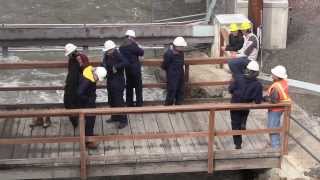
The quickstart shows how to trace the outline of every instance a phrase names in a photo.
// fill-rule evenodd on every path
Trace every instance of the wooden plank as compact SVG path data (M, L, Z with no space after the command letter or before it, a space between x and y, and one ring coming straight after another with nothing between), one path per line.
M1 135L2 138L7 137L5 138L12 137L11 134L13 130L15 122L16 121L12 118L9 118L4 120L3 127L4 127ZM12 157L11 156L11 154L13 150L14 145L0 145L0 159L4 159Z
M119 142L117 141L104 141L104 147L105 155L107 159L104 161L108 162L111 157L112 157L119 154ZM118 130L116 126L116 123L107 123L106 120L107 120L112 116L107 115L103 115L102 114L101 119L103 123L103 135L114 135L118 134Z
M22 118L17 118L15 119L17 126L17 127L15 135L13 133L13 137L22 137L23 135L23 131L25 127L25 123L27 123L23 120L20 119ZM14 145L13 147L13 151L11 153L11 158L14 158L14 155L17 148L21 148L21 144L17 145Z
M165 150L167 154L167 158L173 160L177 160L181 159L180 155L179 157L173 156L176 154L181 154L180 146L178 146L178 142L176 138L172 138L174 139L162 139L163 143L163 147ZM158 113L160 114L155 114L156 119L159 130L159 132L164 133L173 133L174 131L171 124L169 117L167 113Z
M60 128L60 136L74 136L74 129L70 121L69 122L69 118L64 116L65 117L61 117ZM74 143L60 143L59 146L59 156L60 158L67 157L72 157L74 154Z
M48 144L44 144L43 157L46 158L50 157L53 158L58 158L59 156L59 144L57 143L46 143ZM46 128L45 132L45 136L59 136L60 132L60 121L61 117L51 117L51 126L47 128Z
M144 122L141 114L131 114L129 115L130 127L133 135L134 134L144 134L145 132ZM135 154L137 155L142 154L150 154L147 140L134 140L133 142Z
M30 149L28 155L29 158L41 158L43 156L43 152L44 144L40 143L36 143L38 144L32 144L30 145ZM45 128L44 128L41 126L37 126L33 128L32 129L31 133L32 137L34 136L39 137L43 137L45 134Z
M159 133L159 128L157 123L156 118L154 114L143 114L143 119L145 127L145 131L147 132L154 133ZM151 154L158 154L162 156L162 158L167 158L166 155L165 149L163 147L163 141L160 139L154 139L152 140L148 140L149 152Z
M215 111L213 110L210 111L209 123L208 132L209 132L208 143L208 173L212 173L214 168L214 157L215 153L213 149L214 149L213 145L214 140L215 126Z
M135 151L133 140L126 140L122 141L119 141L119 154L122 155L135 155L136 152ZM132 132L131 125L132 121L129 119L129 115L128 117L128 124L127 126L123 128L118 130L118 133L124 135L134 134ZM136 162L135 156L131 156L134 157L132 160L134 162Z
M156 163L134 164L130 164L112 165L108 166L108 170L106 170L105 166L97 166L91 167L88 171L90 176L112 176L135 175L149 174L172 173L199 172L204 172L207 168L207 161L189 161L187 162L174 162ZM49 168L45 167L22 167L24 168L4 169L0 170L1 175L5 179L17 179L58 178L79 178L79 171L78 167L53 167ZM255 169L276 168L280 158L262 158L260 159L227 160L220 160L216 161L216 165L215 170L228 170L251 169Z
M100 115L98 116L97 114L94 128L94 135L99 135L97 136L103 135L103 124L102 119ZM89 155L99 155L104 156L104 142L98 142L98 148L95 150L88 150Z
M26 158L28 157L28 154L30 150L30 144L22 144L18 146L20 147L15 148L13 158L17 159ZM32 123L32 118L21 118L21 120L25 122L24 125L23 131L21 131L21 136L25 138L26 137L31 137L31 133L32 129L28 126ZM22 126L21 127L22 129Z
M170 113L168 114L173 128L174 132L187 132L187 129L184 123L184 121L181 115L181 113ZM186 138L182 139L183 138L177 138L178 144L180 145L180 149L182 153L187 153L196 152L195 146L194 145L190 138ZM197 157L193 157L196 159L197 159Z
M250 114L251 114L248 119L249 124L249 128L258 129L262 129L267 128L266 124L267 120L267 114L266 110L251 110ZM255 149L262 149L266 147L266 145L268 142L269 135L267 134L259 134L257 135L253 135L253 136L255 139L255 143L254 145ZM261 122L265 122L263 124L259 123Z
M195 116L195 112L185 112L187 113L182 113L182 116L184 120L185 124L186 127L189 132L194 132L207 131L207 129L203 129L206 127L201 128L200 121L202 121L205 119L197 119ZM191 138L191 140L193 143L197 152L207 152L208 149L207 144L208 146L207 139L208 138ZM208 124L205 126L208 127Z

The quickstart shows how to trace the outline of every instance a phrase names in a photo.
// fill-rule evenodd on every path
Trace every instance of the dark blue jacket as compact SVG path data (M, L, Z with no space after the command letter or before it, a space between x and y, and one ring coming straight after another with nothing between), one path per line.
M164 60L161 66L162 70L163 68L167 73L167 78L175 78L176 75L184 75L184 53L180 53L180 52L175 53L172 49L168 49L165 53L164 56Z
M255 102L256 104L260 104L263 100L263 87L261 83L255 78L250 78L244 75L242 76L235 77L234 81L230 84L229 89L229 91L232 95L231 102L234 103L246 103Z
M118 77L124 77L124 68L128 65L128 61L127 60L118 50L113 50L115 51L111 54L113 55L109 55L108 56L106 52L103 56L103 59L102 66L106 68L107 72L107 79L112 79ZM113 72L113 67L117 68L116 69L116 72Z
M128 73L140 73L141 71L141 64L139 60L139 57L144 55L144 50L137 45L137 43L129 39L126 39L119 49L121 53L128 61L128 67L127 65L126 71L131 71Z
M88 66L83 70L83 74L80 77L79 86L77 92L77 94L79 98L80 106L83 108L95 107L96 93L96 82L93 77L92 68L92 66Z

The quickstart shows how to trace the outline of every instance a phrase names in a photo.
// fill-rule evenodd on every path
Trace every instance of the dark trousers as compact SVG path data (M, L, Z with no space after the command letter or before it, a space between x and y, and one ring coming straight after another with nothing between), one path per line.
M244 73L244 69L245 71L246 67L250 61L247 57L239 57L241 58L236 58L228 61L228 65L230 70L233 75L237 77L238 76L242 76Z
M77 95L76 97L73 93L65 92L64 97L64 107L67 109L77 109L81 107L79 103L79 99ZM73 126L76 127L78 126L79 121L79 117L77 116L69 116L69 119Z
M110 86L107 87L108 91L108 99L110 107L125 107L125 103L123 97L124 85L121 85L119 81L119 84L115 84L117 83L110 83ZM111 118L114 121L118 121L118 122L127 124L128 122L127 115L112 115Z
M126 102L127 106L131 107L134 106L133 97L133 91L135 88L136 102L135 106L143 106L143 92L142 79L141 72L136 74L127 73L126 76L126 82L127 80L126 87Z
M165 105L171 105L175 104L176 105L180 105L183 103L184 99L184 76L185 75L181 74L177 76L176 77L172 75L167 76L167 93L165 103Z
M85 135L88 136L93 136L94 134L94 128L95 124L96 116L85 116ZM96 108L95 99L97 98L93 97L91 98L89 98L88 102L80 102L81 109L82 108Z
M246 130L246 124L249 113L249 111L247 110L237 110L235 111L230 111L231 119L232 130ZM237 147L241 147L242 141L242 136L240 135L236 135L232 137L234 138L233 139L234 143Z

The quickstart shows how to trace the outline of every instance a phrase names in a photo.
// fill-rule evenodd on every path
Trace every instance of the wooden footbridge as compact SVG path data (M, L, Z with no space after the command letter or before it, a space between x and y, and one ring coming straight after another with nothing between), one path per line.
M1 105L0 118L0 176L6 179L62 178L80 177L84 180L88 177L169 173L192 172L212 172L222 170L255 169L280 167L282 158L288 151L288 140L290 104L233 104L211 100L201 104L201 99L197 99L180 106L163 106L151 101L150 105L143 107L117 108L110 108L102 106L96 109L84 109L66 110L53 105ZM227 85L229 81L215 82L217 81L189 83L189 66L204 64L224 64L228 60L224 58L212 59L208 58L186 59L186 77L187 91L191 87L222 85ZM66 62L62 61L43 62L33 61L31 62L7 63L0 63L0 69L62 68L66 67ZM248 122L247 130L239 131L231 131L229 111L237 109L252 109ZM267 129L265 125L267 116L266 109L273 107L285 107L284 120L281 127L276 129ZM119 130L114 125L104 122L112 114L129 114L129 124L126 128ZM45 129L38 127L31 129L29 125L34 117L50 116L53 123L49 128ZM85 123L83 118L87 115L96 115L95 136L85 137ZM50 87L0 87L0 91L63 90L62 86ZM282 133L282 147L278 149L272 149L265 146L269 140L268 133ZM244 136L243 149L235 151L231 135L240 135ZM80 127L74 130L67 118L69 116L80 116ZM98 150L87 150L84 144L89 141L99 142ZM162 61L158 59L145 60L144 65L149 66L158 66ZM165 87L164 83L144 84L144 88L154 88ZM93 64L98 64L98 61L93 61Z

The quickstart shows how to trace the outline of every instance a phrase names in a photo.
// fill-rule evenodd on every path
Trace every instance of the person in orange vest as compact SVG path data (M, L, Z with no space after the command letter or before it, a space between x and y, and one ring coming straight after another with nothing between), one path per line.
M281 65L278 65L271 70L272 75L273 83L268 89L267 94L264 98L265 101L273 103L286 102L290 102L290 98L288 93L287 72L285 67ZM268 128L276 128L280 127L280 123L281 117L284 111L284 108L273 108L268 110L268 120L267 124ZM278 133L272 133L271 135L270 133L271 147L274 148L280 148L280 134Z

